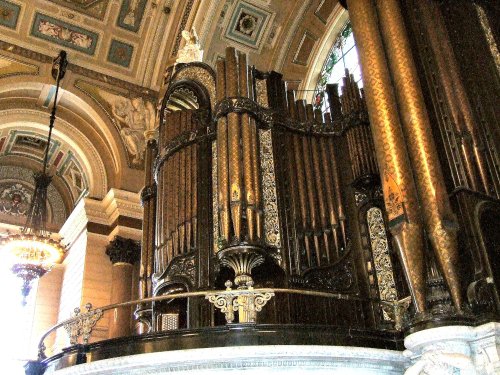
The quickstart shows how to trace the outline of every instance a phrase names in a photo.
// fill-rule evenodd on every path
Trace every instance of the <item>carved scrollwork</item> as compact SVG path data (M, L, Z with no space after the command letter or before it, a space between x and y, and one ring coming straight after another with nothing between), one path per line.
M354 192L356 205L359 207L365 204L368 200L368 196L365 192L357 191L357 190Z
M233 97L224 99L217 103L214 112L214 121L216 121L221 117L233 112L240 113L248 113L254 117L258 117L259 112L263 109L254 101L248 98L244 97Z
M470 284L467 290L467 296L472 308L473 312L478 314L495 311L494 292L494 284L492 278L486 278L475 281Z
M390 258L388 241L384 221L382 210L377 207L371 207L367 213L367 219L373 258L379 290L379 296L382 301L393 301L397 300L397 294L394 277L392 263Z
M276 181L274 166L272 143L272 135L270 130L260 130L259 134L262 178L262 185L264 209L264 224L266 244L277 248L281 248L281 240L277 202Z
M194 254L187 256L179 256L173 259L170 265L165 273L165 278L170 280L181 277L187 279L193 286L195 283L195 277L196 271L195 262L195 258Z
M398 301L381 301L382 312L385 320L389 320L394 322L394 329L398 330L402 329L407 317L406 315L411 302L411 297L407 297L403 299Z
M215 123L221 117L233 112L240 113L247 113L257 120L260 129L265 129L279 127L295 132L317 135L327 136L336 135L340 135L341 131L335 130L340 127L335 123L319 123L315 121L300 121L292 119L279 111L263 107L254 101L250 99L242 97L234 97L224 99L216 104L213 121Z
M232 283L228 280L226 283L226 290L217 294L210 294L206 295L206 299L222 312L225 316L227 323L232 323L235 318L234 312L239 311L239 323L255 323L257 315L267 303L275 294L273 291L265 292L258 292L253 289L253 282L249 281L244 289L231 290Z
M314 289L325 290L333 292L342 292L347 293L353 291L355 285L354 268L350 260L346 261L331 267L312 269L307 271L303 277L296 277L291 281L298 286L310 289Z
M82 313L81 312L80 308L75 308L71 318L73 318L71 321L64 325L64 327L67 332L69 336L71 346L72 345L76 345L80 336L82 337L82 344L88 344L91 334L93 328L97 323L103 315L103 313L101 309L92 310L92 306L89 302L85 306L86 312Z

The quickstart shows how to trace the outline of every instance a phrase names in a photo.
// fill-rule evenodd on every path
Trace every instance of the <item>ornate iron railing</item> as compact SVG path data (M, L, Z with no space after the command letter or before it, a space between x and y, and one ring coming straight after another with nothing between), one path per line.
M392 302L364 299L356 296L337 293L332 293L309 290L278 288L253 288L252 282L249 282L246 288L232 289L232 282L228 281L224 290L187 292L171 294L112 304L93 309L91 303L86 303L83 313L80 308L75 308L72 317L53 326L41 336L38 346L38 361L46 359L45 348L45 341L50 334L63 327L68 334L71 345L82 344L88 344L91 337L92 330L107 311L125 307L141 305L149 303L182 298L204 297L225 315L226 323L233 323L237 316L239 323L256 323L257 314L266 304L270 300L278 293L328 298L338 300L374 303L378 305L380 313L387 316L393 328L397 330L401 329L401 322L408 306L407 299Z

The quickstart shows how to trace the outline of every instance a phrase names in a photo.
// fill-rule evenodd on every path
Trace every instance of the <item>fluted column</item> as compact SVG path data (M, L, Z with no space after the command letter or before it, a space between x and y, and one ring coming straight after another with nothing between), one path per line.
M136 241L118 236L106 247L106 254L109 256L112 263L112 283L110 304L126 302L131 300L132 284L133 264L138 260L140 252L140 243ZM113 309L109 327L109 338L113 338L117 337L126 336L131 334L131 307L122 307L122 308Z
M382 184L389 223L389 228L396 241L400 257L411 292L416 311L422 313L425 309L425 291L423 237L422 227L420 219L417 194L412 175L411 168L407 154L404 136L399 119L397 105L382 41L377 21L376 10L371 0L348 0L349 13L361 63L366 100L368 109L376 153L382 179Z
M397 0L375 0L379 18L381 32L393 80L397 101L401 115L401 120L413 169L427 232L429 236L444 277L448 284L455 307L461 309L462 302L458 272L457 229L456 219L451 209L434 141L432 137L432 132L415 64L412 57L410 42L407 35L400 8Z

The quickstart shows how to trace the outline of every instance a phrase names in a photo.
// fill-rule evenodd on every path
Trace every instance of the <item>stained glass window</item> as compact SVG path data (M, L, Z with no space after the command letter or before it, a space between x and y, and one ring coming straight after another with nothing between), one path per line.
M327 84L339 84L339 91L342 84L342 79L345 75L345 70L348 69L350 74L353 74L355 80L360 88L363 86L361 76L361 69L359 63L357 50L353 36L351 24L349 22L343 26L331 49L323 67L317 85L315 92L315 103L317 108L322 108L323 112L328 111L328 104L324 92Z

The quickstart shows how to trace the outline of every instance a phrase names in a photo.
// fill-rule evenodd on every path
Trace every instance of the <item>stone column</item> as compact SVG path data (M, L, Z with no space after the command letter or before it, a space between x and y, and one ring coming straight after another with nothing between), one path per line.
M140 252L140 242L118 236L106 247L106 254L109 256L112 263L112 284L110 304L126 302L131 300L133 266L134 262L138 260ZM131 334L131 307L115 308L110 319L109 332L109 338L113 338L117 337L126 336Z
M381 32L393 81L397 101L401 116L401 120L413 169L427 232L431 241L436 257L449 288L455 307L460 311L462 306L458 268L459 259L457 247L457 230L458 226L450 205L436 148L432 135L432 131L419 81L419 79L398 1L394 0L375 0L378 14Z
M389 221L389 228L397 243L398 251L415 307L416 312L423 312L425 308L425 289L423 239L423 234L416 189L408 156L404 136L399 119L396 99L377 21L376 10L371 0L348 0L349 13L361 63L366 100L369 115L376 154L381 176L385 203Z

